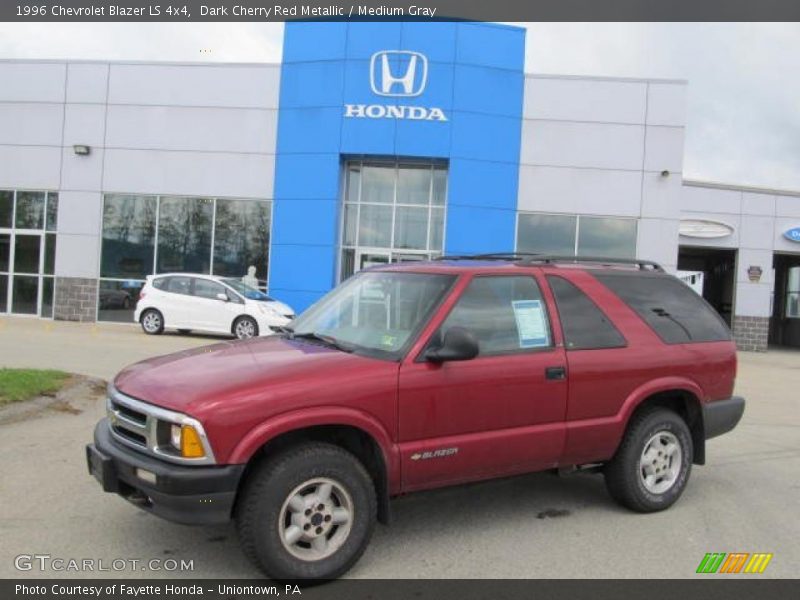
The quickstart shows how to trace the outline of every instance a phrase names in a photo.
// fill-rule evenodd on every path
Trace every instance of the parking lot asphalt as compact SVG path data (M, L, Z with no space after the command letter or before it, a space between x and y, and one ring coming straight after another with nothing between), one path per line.
M733 432L708 443L708 464L693 469L688 488L677 504L665 512L647 515L633 514L611 502L600 475L559 476L538 474L411 495L393 501L393 525L377 527L368 551L348 576L358 578L691 578L706 552L767 552L775 554L764 574L746 577L795 577L800 551L800 521L796 516L800 493L800 353L773 350L766 354L740 353L737 392L748 399L744 419ZM240 551L233 526L189 527L168 523L142 512L114 495L104 494L86 471L84 451L96 421L103 416L102 400L80 404L81 413L51 411L25 421L0 426L0 540L0 577L93 577L97 572L19 571L14 565L16 555L45 554L62 559L101 559L108 567L113 559L172 559L193 561L193 570L181 572L126 570L101 572L103 577L259 577ZM133 326L64 323L4 317L0 321L0 366L57 368L107 379L125 365L146 357L213 342L219 338L170 335L149 337Z

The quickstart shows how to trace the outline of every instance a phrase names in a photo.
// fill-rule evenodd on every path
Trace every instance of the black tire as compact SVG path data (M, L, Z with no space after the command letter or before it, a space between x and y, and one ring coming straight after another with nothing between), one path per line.
M178 329L177 332L183 335L188 335L193 331L190 329Z
M140 323L144 332L150 335L158 335L163 333L165 324L164 323L164 319L162 313L155 309L146 309L140 316Z
M367 546L375 525L377 509L375 489L372 480L361 462L354 456L340 447L325 443L306 443L288 449L262 463L248 477L238 502L236 514L236 523L241 546L248 559L269 577L280 580L313 580L337 578L349 570L360 558ZM333 481L345 491L351 504L349 530L331 555L316 559L297 558L284 544L282 536L294 522L284 512L284 506L300 487L317 479ZM305 551L300 544L309 544L303 538L293 547L297 551ZM337 525L331 525L331 540L337 533ZM296 515L300 519L307 515L307 511ZM331 493L332 503L336 498L335 493ZM308 519L316 517L314 512Z
M259 334L259 328L257 322L251 316L243 315L234 320L232 327L232 334L238 339L249 339L253 337L257 337Z
M690 476L693 459L693 445L690 431L683 419L673 411L661 408L655 408L635 415L630 421L621 444L612 460L604 468L606 486L611 496L620 504L632 510L643 513L664 510L676 502L685 488ZM665 442L677 441L680 451L680 458L667 455ZM646 461L643 455L648 445L651 456ZM652 474L652 480L646 484L644 474ZM670 486L662 490L658 487ZM662 456L661 447L665 450Z

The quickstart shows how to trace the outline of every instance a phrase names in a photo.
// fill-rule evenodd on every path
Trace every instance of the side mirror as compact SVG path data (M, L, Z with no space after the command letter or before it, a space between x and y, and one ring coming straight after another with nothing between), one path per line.
M229 300L227 294L223 293L217 293L216 295L216 299L217 299L224 302L228 302Z
M477 339L474 334L467 329L462 327L452 327L446 331L444 337L443 344L439 347L429 349L425 354L425 360L432 362L458 361L474 359L479 353L479 344Z

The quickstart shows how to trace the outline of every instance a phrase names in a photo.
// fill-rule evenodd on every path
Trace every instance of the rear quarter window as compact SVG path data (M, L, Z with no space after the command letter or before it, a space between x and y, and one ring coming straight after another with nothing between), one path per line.
M730 331L720 316L698 295L686 285L672 276L660 274L624 273L595 273L594 277L616 294L642 318L665 343L672 344L699 342L727 341L731 339Z

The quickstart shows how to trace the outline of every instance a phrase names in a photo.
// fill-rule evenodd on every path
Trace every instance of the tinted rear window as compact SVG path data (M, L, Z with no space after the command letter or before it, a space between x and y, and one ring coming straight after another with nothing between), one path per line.
M672 344L694 342L705 342L730 340L730 331L719 315L698 295L686 285L673 277L665 275L610 273L599 273L593 275L616 294L638 314L659 336L665 343Z
M548 276L547 278L555 297L565 339L565 345L568 350L578 350L623 347L626 345L626 341L606 315L600 310L590 298L570 282L560 277Z

